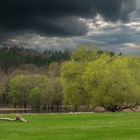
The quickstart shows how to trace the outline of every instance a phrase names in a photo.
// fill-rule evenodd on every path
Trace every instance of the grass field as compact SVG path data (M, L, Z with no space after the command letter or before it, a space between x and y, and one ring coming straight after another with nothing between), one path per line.
M140 113L112 113L98 114L92 113L94 114L48 114L28 115L24 115L24 116L28 121L28 123L14 122L0 121L0 140L140 140ZM13 115L0 115L0 117L13 117Z

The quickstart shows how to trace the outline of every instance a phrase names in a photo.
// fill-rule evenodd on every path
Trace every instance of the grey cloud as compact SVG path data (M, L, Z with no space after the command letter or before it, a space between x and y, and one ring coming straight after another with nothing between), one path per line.
M140 27L138 31L138 26L140 23L140 21L134 21L127 24L122 24L111 26L111 25L103 28L99 27L98 28L97 30L101 30L101 32L96 34L92 33L94 34L84 37L87 39L92 41L93 40L97 41L96 42L96 44L90 43L90 45L99 49L104 50L119 52L122 52L124 54L129 54L140 55ZM104 42L104 44L99 43L101 42ZM88 42L87 44L89 44Z
M29 33L36 33L41 35L52 36L76 36L85 35L88 31L87 25L80 20L78 19L81 18L87 18L91 19L93 18L98 14L100 14L106 20L112 21L114 22L118 20L125 21L127 21L130 13L135 10L135 0L10 0L1 0L0 3L0 38L4 39L15 34L20 34L24 32Z

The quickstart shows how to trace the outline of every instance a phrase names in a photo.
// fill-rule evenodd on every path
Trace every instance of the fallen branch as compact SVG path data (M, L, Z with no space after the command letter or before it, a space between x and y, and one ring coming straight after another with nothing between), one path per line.
M27 121L27 120L23 118L18 114L17 114L15 119L9 118L0 118L0 120L11 121L20 121L26 123Z
M12 121L16 121L16 119L6 118L0 118L0 120Z

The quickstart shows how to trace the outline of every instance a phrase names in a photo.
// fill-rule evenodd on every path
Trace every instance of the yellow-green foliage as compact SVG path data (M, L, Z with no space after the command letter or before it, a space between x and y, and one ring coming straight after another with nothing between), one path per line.
M9 103L14 104L16 108L16 106L18 106L25 107L29 105L33 107L34 108L38 108L42 106L46 107L47 106L51 106L55 105L57 106L62 104L62 88L60 80L60 78L56 77L51 78L41 74L35 74L31 75L17 75L9 80L9 81L7 85L8 86L7 91L7 95L9 99Z
M66 104L75 105L85 105L102 106L110 110L114 111L121 108L121 107L125 105L128 106L132 106L140 103L140 58L138 58L127 56L120 56L116 55L112 56L108 53L106 53L98 54L91 50L77 50L74 54L71 61L67 62L64 63L62 67L62 72L61 77L64 90L64 100ZM78 55L78 60L76 56L76 55ZM88 58L87 60L83 58Z

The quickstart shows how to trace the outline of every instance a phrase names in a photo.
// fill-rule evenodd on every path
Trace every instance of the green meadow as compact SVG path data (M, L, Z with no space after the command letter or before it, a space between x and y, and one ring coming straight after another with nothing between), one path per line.
M140 113L96 113L93 113L89 114L33 114L23 115L28 121L28 123L24 123L13 121L15 122L9 121L0 121L0 140L140 140ZM15 115L0 115L0 117L7 117L14 118Z

